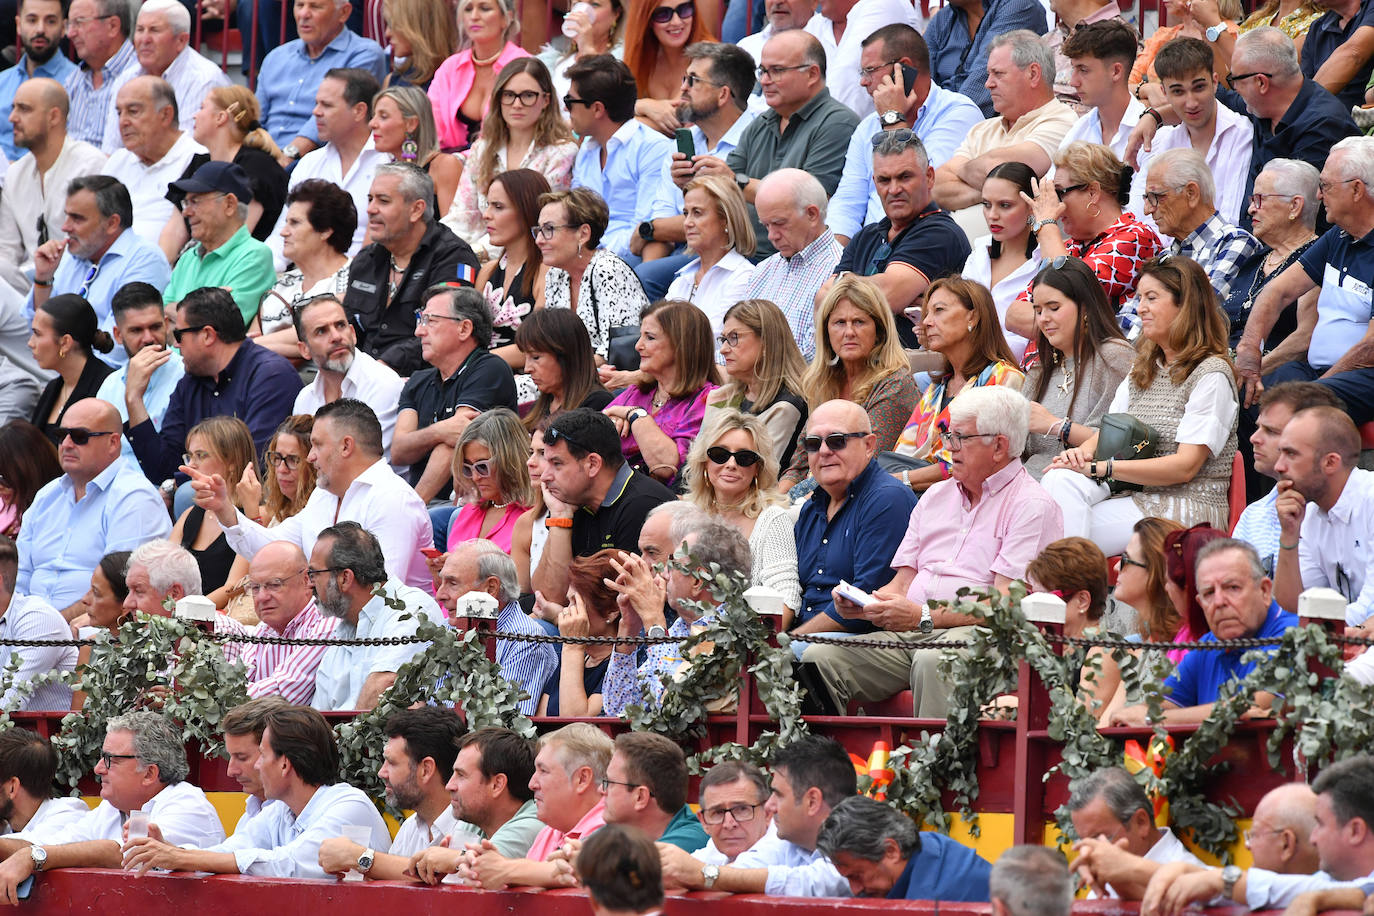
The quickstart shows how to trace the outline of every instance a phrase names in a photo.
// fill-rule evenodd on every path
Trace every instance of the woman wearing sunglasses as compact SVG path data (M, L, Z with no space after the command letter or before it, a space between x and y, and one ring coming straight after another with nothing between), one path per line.
M1206 274L1196 262L1181 256L1168 255L1147 263L1141 270L1139 310L1142 338L1130 375L1119 385L1107 412L1128 413L1153 429L1158 439L1154 457L1129 460L1095 459L1098 434L1055 458L1041 483L1063 509L1065 535L1090 537L1109 555L1119 553L1127 541L1126 532L1137 519L1151 515L1172 518L1188 525L1207 523L1223 528L1228 522L1228 497L1239 409L1236 384L1228 347L1228 323ZM1140 491L1111 494L1109 480L1138 486Z
M725 314L722 333L716 338L728 381L712 394L707 404L706 423L710 424L716 411L730 408L758 417L766 429L780 468L789 467L797 441L803 432L809 411L805 400L800 393L803 389L802 379L807 367L786 317L778 306L766 299L747 299L733 304Z
M109 333L99 328L96 314L88 300L74 294L63 294L49 298L35 310L28 346L40 368L56 374L41 393L30 420L56 446L60 446L59 429L67 409L80 400L96 397L103 381L114 369L95 355L95 351L108 354L113 348L113 340Z
M684 52L688 44L717 41L704 16L698 16L696 0L631 0L626 24L624 60L635 79L639 94L635 107L635 116L657 130L669 135L681 125L676 115L688 62Z
M1027 371L1021 392L1032 402L1025 465L1028 472L1039 480L1055 456L1065 449L1083 444L1093 434L1119 385L1130 370L1136 352L1126 340L1094 274L1081 260L1064 255L1049 262L1034 279L1032 300L1035 318L1038 361Z
M1079 257L1092 268L1101 283L1114 312L1135 294L1140 267L1163 248L1157 233L1124 209L1130 198L1132 170L1103 145L1077 141L1056 152L1054 180L1038 179L1034 198L1026 197L1032 208L1032 229L1045 261L1067 254ZM1029 286L1021 298L1030 299Z
M454 490L463 503L453 514L448 529L447 549L451 550L464 541L477 538L491 540L509 554L511 550L511 535L517 520L532 505L533 497L527 463L529 455L529 435L515 413L505 408L496 408L483 413L471 421L460 437L454 452L453 467Z
M768 429L760 419L733 409L718 410L694 443L688 457L686 471L688 486L686 499L737 528L749 541L752 563L751 584L776 588L785 598L783 629L789 629L801 598L793 523L782 496L777 491L776 456Z

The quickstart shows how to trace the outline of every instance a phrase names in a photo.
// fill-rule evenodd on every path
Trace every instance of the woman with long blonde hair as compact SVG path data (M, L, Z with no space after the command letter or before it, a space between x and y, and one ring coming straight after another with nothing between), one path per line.
M521 27L514 0L458 0L458 51L440 65L428 89L437 126L440 148L452 152L466 150L476 137L494 102L493 89L498 74L513 60L530 55L513 40Z
M386 79L385 87L408 85L427 90L439 67L459 45L456 17L449 4L430 0L382 0L382 13L385 23L383 44L391 47L392 69Z

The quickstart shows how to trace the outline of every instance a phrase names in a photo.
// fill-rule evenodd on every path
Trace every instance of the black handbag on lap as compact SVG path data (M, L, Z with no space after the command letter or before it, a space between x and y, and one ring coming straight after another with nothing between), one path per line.
M1101 462L1110 459L1123 461L1155 457L1158 439L1158 432L1134 416L1126 413L1108 413L1101 418L1094 460ZM1141 485L1123 482L1112 479L1108 483L1112 494L1144 490Z
M636 346L640 331L639 324L606 328L607 350L606 361L618 370L630 371L639 369L640 361ZM595 320L599 329L601 324L595 286L593 282L589 287L590 298Z

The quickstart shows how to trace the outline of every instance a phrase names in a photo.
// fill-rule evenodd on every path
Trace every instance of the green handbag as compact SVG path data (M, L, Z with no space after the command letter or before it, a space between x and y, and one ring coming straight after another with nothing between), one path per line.
M1122 461L1155 457L1159 437L1157 431L1129 413L1110 413L1102 416L1093 460L1101 462L1110 459ZM1112 479L1108 484L1113 494L1143 490L1143 486L1119 481Z

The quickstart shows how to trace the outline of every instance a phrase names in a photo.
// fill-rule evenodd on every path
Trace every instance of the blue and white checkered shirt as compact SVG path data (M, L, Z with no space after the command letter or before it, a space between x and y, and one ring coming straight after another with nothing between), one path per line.
M1196 261L1206 272L1221 302L1225 302L1230 296L1232 282L1240 265L1261 251L1262 245L1254 236L1237 226L1229 224L1215 210L1210 217L1183 240L1175 239L1170 248L1171 253L1188 257Z
M844 250L828 227L820 236L791 258L775 253L756 266L748 287L747 297L769 299L780 307L793 330L799 349L808 361L815 356L815 294L833 274Z
M520 703L520 711L528 716L535 713L545 685L559 669L560 651L552 644L519 641L499 638L499 634L547 635L546 631L522 610L518 602L513 601L501 610L497 622L496 662L507 680L525 690L529 697Z

